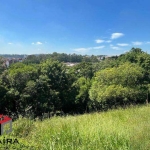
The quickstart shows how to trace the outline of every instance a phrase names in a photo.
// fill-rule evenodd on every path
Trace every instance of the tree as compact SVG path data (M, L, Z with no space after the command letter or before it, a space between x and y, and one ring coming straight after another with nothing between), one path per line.
M69 79L70 79L69 74L65 73L67 72L66 67L65 65L57 61L47 60L45 62L40 65L41 70L41 74L45 76L48 79L47 84L48 88L49 86L50 97L48 105L54 105L53 106L53 111L62 110L60 109L65 109L65 104L66 106L69 101L71 84L72 84ZM47 106L49 107L51 106Z
M118 105L123 105L129 103L137 103L141 101L140 96L140 95L144 94L142 89L140 86L142 81L143 75L143 69L136 64L132 64L127 62L127 63L124 64L117 67L109 68L99 71L95 74L95 76L92 80L92 84L91 88L89 92L90 98L91 100L99 102L106 105L108 105L104 107L110 107ZM141 100L144 101L144 99Z
M1 75L1 85L5 87L6 90L7 88L7 92L4 97L3 100L6 104L10 104L9 105L5 105L3 106L6 111L6 113L13 114L14 114L17 118L19 114L24 114L25 110L28 106L28 102L27 104L22 97L24 90L29 80L36 80L38 76L38 67L35 65L27 65L20 63L16 63L12 65L10 65L12 66Z
M69 73L73 74L76 78L84 77L85 78L90 78L91 79L93 77L94 73L93 68L93 64L90 62L83 62L81 63L80 63L76 65L71 68L70 67Z
M76 92L75 103L78 109L78 112L82 112L82 113L86 111L87 112L89 112L89 105L90 101L89 96L89 92L88 94L91 84L91 82L89 78L82 77L81 76L78 80L73 83L73 87L77 88L76 89Z
M4 65L4 60L1 56L0 59L0 74L2 74L2 73L6 68L5 63Z
M2 82L0 79L0 112L2 115L5 111L5 107L3 107L7 105L7 104L5 100L4 101L5 97L5 96L7 92L7 88L3 85L2 86Z
M147 83L148 85L150 78L150 55L143 51L139 48L133 48L128 52L119 56L117 60L118 64L122 64L128 61L128 62L132 63L136 63L141 67L145 70L144 71L143 74L144 72L143 82Z
M41 57L33 55L28 55L28 57L22 62L25 64L39 64L41 60Z

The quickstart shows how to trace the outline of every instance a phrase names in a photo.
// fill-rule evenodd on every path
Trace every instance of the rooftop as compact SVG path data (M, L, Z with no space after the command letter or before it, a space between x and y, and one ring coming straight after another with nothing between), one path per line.
M0 114L0 124L2 124L8 121L13 120L7 116Z

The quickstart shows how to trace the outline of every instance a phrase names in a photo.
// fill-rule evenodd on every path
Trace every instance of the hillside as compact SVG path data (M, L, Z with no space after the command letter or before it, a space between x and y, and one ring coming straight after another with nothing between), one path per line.
M34 150L36 149L47 150L88 150L86 149L93 150L118 150L116 149L125 150L129 149L136 150L145 150L150 149L150 120L149 116L150 112L150 106L137 106L126 109L111 110L107 112L95 113L80 115L76 116L58 117L54 117L50 119L46 119L42 122L37 120L35 122L24 118L20 118L13 123L13 132L9 135L5 135L5 139L10 138L14 138L18 139L19 143L22 143L27 146L31 146L32 144ZM14 145L15 149L19 148L19 144ZM0 139L4 139L4 136L1 136ZM31 149L31 147L29 148L26 147L25 149Z

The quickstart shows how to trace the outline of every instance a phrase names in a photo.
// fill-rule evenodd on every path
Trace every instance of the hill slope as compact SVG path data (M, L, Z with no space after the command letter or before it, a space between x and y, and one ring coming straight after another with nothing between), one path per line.
M76 116L58 117L54 117L50 119L47 119L42 122L38 120L34 122L24 118L19 119L13 123L13 131L10 135L5 135L5 138L18 138L19 143L23 143L27 146L34 146L33 150L37 147L37 149L50 150L88 150L86 149L93 150L114 150L118 149L123 150L128 149L137 150L143 150L150 149L150 116L149 118L150 110L150 106L141 106L139 107L135 107L126 109L112 110L107 112L99 113L87 114ZM19 149L19 144L14 146ZM0 139L4 138L4 136L1 136Z

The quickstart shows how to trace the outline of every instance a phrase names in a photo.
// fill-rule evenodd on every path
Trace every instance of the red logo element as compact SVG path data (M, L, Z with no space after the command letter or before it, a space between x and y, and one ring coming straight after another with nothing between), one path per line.
M6 134L12 132L12 119L10 117L0 114L0 135L4 134L5 132ZM5 130L5 125L9 124L7 125L9 125L8 129Z

